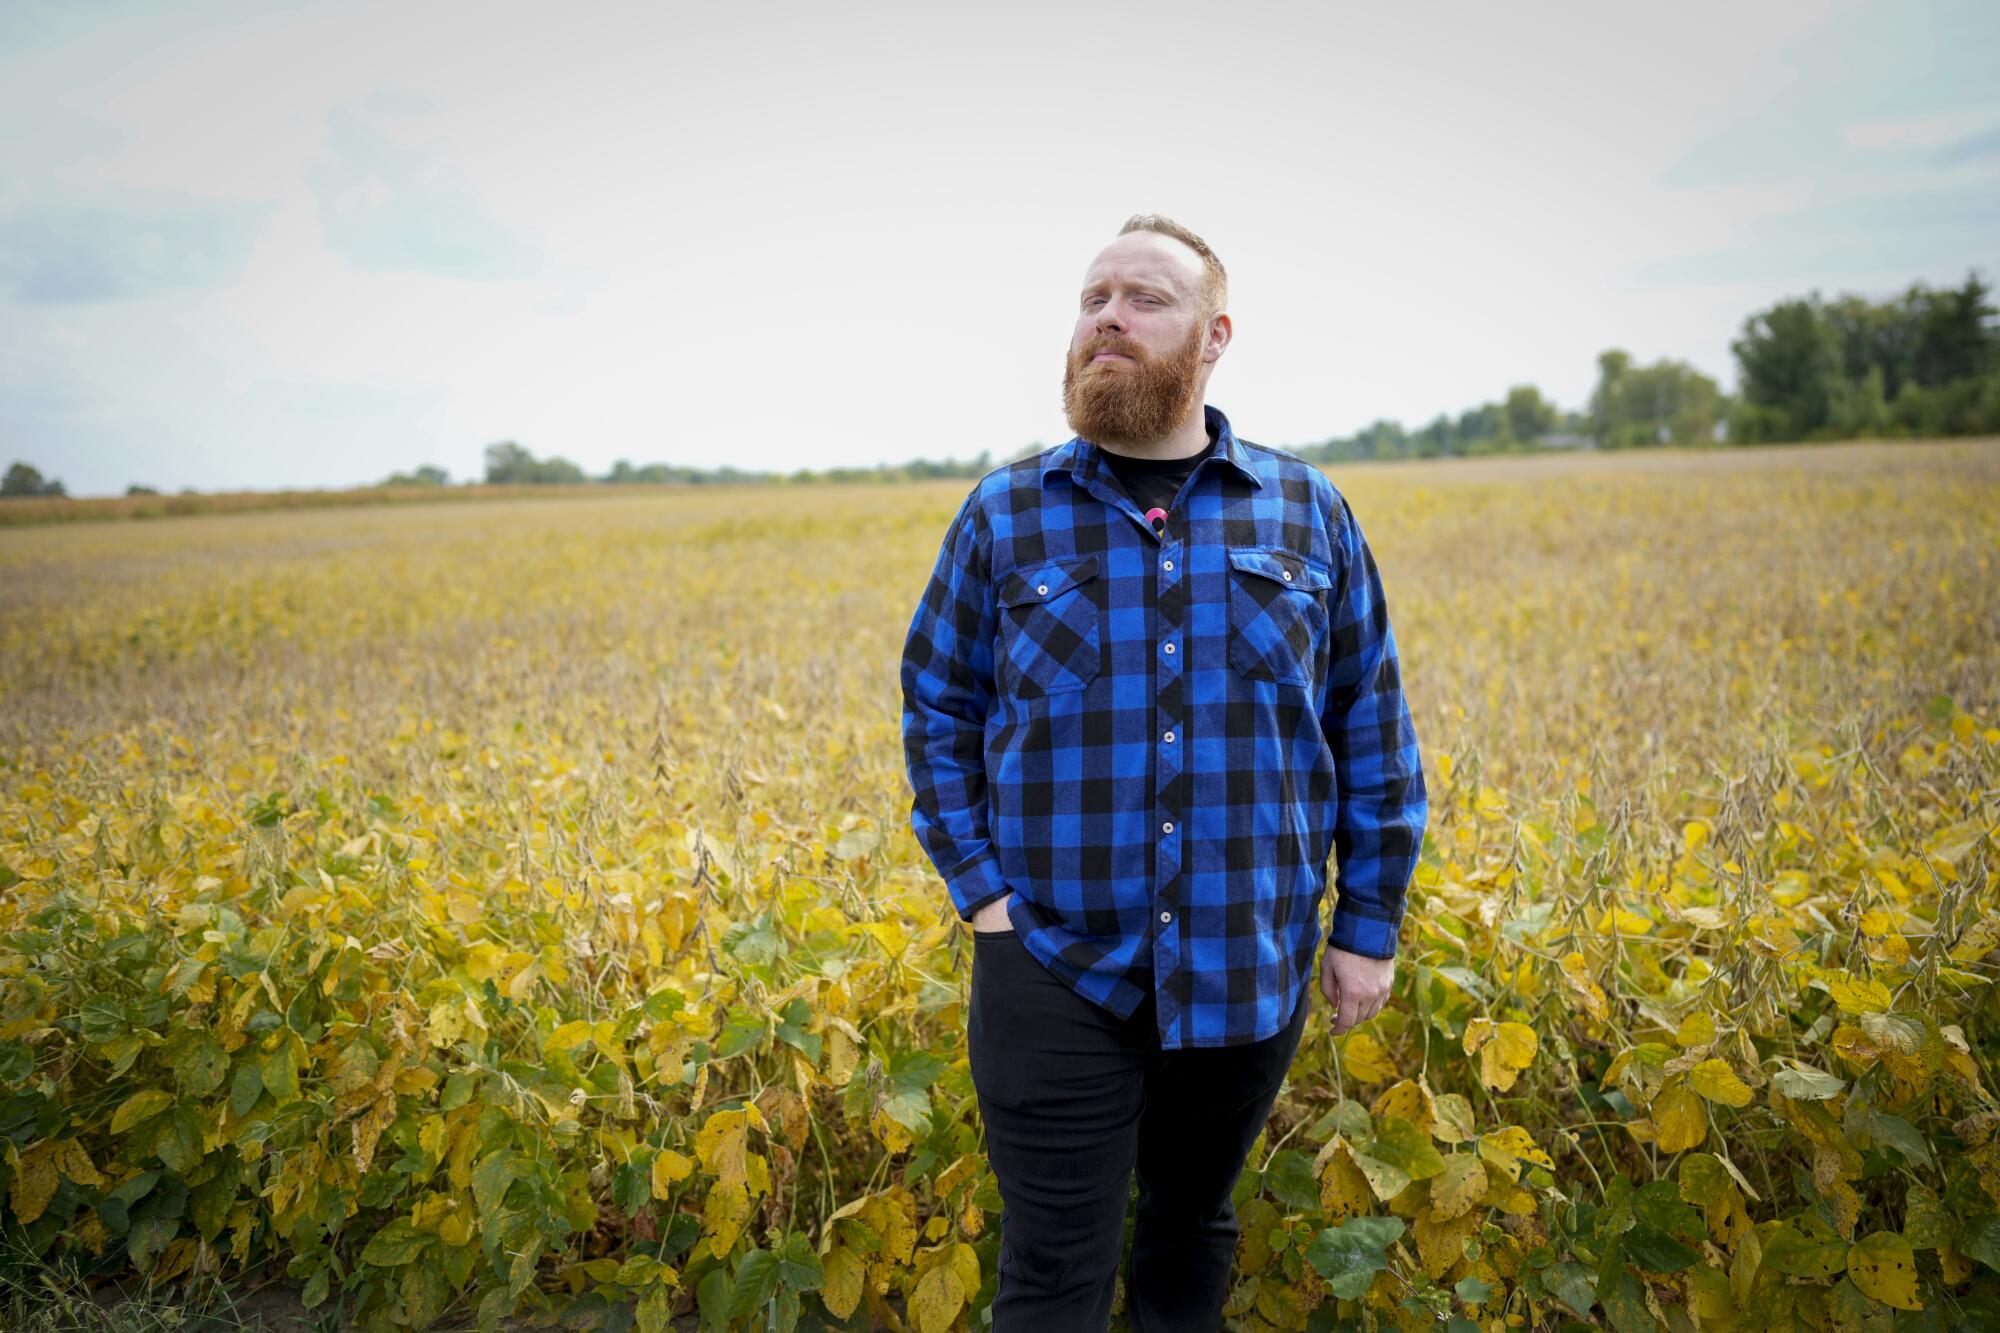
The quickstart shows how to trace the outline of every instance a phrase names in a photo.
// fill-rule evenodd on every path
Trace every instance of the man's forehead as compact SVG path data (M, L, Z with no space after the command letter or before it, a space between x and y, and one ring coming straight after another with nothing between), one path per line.
M1188 246L1158 233L1140 231L1121 235L1099 253L1085 272L1084 285L1115 279L1156 281L1184 291L1193 290L1200 277L1200 259Z

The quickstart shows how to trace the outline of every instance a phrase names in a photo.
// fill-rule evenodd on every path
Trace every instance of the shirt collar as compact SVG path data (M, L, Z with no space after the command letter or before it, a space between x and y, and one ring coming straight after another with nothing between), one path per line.
M1042 465L1040 479L1045 486L1048 478L1059 472L1070 472L1078 481L1086 483L1095 476L1102 464L1102 451L1099 446L1077 435L1050 452ZM1235 435L1226 415L1214 406L1204 404L1205 425L1214 433L1216 446L1211 457L1222 460L1242 474L1255 488L1263 483L1250 466L1247 451Z

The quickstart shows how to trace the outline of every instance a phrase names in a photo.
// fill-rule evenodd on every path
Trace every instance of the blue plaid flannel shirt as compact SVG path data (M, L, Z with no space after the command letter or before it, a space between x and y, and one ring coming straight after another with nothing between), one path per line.
M1391 958L1429 812L1426 788L1377 566L1349 506L1324 473L1288 452L1239 440L1222 412L1205 408L1216 449L1186 479L1159 537L1104 465L1099 448L1081 437L985 474L953 518L909 629L900 669L913 831L945 882L961 920L1010 891L1009 921L1031 955L1079 994L1126 1018L1152 990L1162 1048L1231 1046L1277 1034L1313 983L1328 856L1337 853L1337 886L1328 942L1359 954Z

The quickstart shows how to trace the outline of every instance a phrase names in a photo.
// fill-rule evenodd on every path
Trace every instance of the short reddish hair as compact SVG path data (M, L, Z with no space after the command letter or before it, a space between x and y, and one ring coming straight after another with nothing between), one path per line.
M1204 278L1200 295L1203 319L1211 319L1225 308L1227 300L1227 276L1223 264L1208 244L1199 236L1184 226L1162 215L1146 213L1133 215L1121 228L1120 235L1144 230L1168 236L1183 243L1196 252L1204 264Z

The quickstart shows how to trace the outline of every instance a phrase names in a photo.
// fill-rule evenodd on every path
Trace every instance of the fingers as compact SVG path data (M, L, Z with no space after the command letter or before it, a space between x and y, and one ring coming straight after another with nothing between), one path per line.
M1338 978L1329 974L1323 981L1323 990L1327 991L1334 1010L1331 1021L1331 1034L1338 1039L1357 1026L1374 1018L1387 1007L1388 991L1364 991L1358 987L1342 988Z

